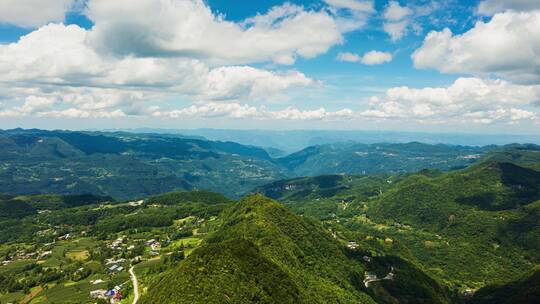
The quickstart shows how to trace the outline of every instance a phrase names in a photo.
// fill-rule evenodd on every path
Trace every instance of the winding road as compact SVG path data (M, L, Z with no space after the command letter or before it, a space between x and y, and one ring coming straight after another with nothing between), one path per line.
M134 267L132 266L129 270L129 274L130 274L133 286L134 294L134 298L132 304L137 304L139 297L138 282L136 276L134 272Z

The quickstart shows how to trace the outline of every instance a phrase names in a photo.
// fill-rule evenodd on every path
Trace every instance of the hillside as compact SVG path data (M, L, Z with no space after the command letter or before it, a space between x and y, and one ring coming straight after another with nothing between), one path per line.
M14 129L0 132L0 141L3 147L0 151L0 187L3 192L14 194L31 194L46 193L79 194L90 193L124 199L140 197L177 190L205 189L216 190L233 197L237 196L256 186L285 176L285 170L274 164L268 154L262 149L229 142L215 142L179 136L150 134L109 133L31 130Z
M474 297L471 301L472 304L533 304L538 303L538 299L540 299L540 270L536 269L526 276L514 282L511 282L507 284L501 285L490 286L483 288L476 292Z
M535 169L540 171L540 146L532 144L527 144L525 145L508 145L501 148L498 148L484 156L484 160L490 160L498 162L508 162L516 164L523 167Z
M260 195L255 195L242 200L223 215L224 222L220 229L208 237L203 245L193 253L175 269L166 273L150 287L147 295L142 299L142 303L360 303L386 303L411 297L434 303L445 303L449 301L444 294L444 290L428 277L422 277L419 270L396 258L396 278L394 282L387 282L392 288L379 285L375 288L365 289L362 282L365 270L372 267L364 262L337 240L315 222L296 216L279 204ZM420 279L412 281L410 275ZM384 267L391 268L388 264L383 263Z
M401 256L426 271L431 276L461 292L470 289L517 280L521 275L540 262L538 251L540 244L540 172L508 162L495 162L493 157L501 157L494 152L485 161L465 169L448 173L424 169L416 174L361 176L340 175L293 179L275 182L258 188L254 191L264 193L282 201L297 213L316 217L349 239L353 239L368 248ZM514 160L523 160L522 155Z
M392 173L415 172L426 168L444 170L450 170L467 166L481 157L489 148L440 145L432 145L413 142L405 144L370 144L348 143L313 146L279 159L278 162L299 176L312 176L328 174L354 174Z
M498 163L489 161L461 171L445 174L435 177L420 175L413 175L403 180L369 204L366 215L369 220L394 227L410 227L411 233L400 234L398 230L389 234L399 240L417 258L419 263L432 271L432 275L459 285L474 287L515 279L533 265L540 263L540 256L537 250L540 246L540 224L537 220L540 206L540 172L508 163Z

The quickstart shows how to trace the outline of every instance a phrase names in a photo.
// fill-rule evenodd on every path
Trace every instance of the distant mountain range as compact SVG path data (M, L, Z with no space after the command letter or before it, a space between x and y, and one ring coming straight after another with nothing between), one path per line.
M268 150L273 150L273 156L280 157L306 148L310 146L348 142L355 142L367 144L382 143L406 143L415 141L430 144L464 145L469 146L504 145L514 143L531 143L540 144L540 136L532 134L528 135L504 134L481 134L447 133L408 132L386 131L326 130L258 130L218 129L162 129L139 128L135 129L122 129L109 131L123 131L135 133L171 134L196 137L211 140L236 142L242 144L263 147Z
M82 194L89 193L121 199L141 197L176 190L204 189L221 192L233 198L241 196L256 187L274 181L297 176L315 176L325 174L352 174L363 175L377 173L399 173L414 172L427 168L446 171L464 168L475 162L490 151L524 149L537 149L537 145L525 146L520 145L504 147L490 146L478 147L443 145L432 145L415 142L398 144L365 144L350 142L312 146L283 157L272 157L267 149L230 142L211 141L191 136L168 134L113 132L84 132L13 129L0 132L0 187L4 193L19 194L56 193L63 194ZM513 158L508 153L505 158ZM273 150L272 155L280 153Z
M175 190L187 190L197 188L220 190L230 196L236 196L257 185L287 176L285 170L275 163L263 149L229 142L218 142L167 135L54 131L30 130L10 130L0 132L0 187L4 192L16 194L45 193L79 194L88 193L111 196L120 199L139 197Z

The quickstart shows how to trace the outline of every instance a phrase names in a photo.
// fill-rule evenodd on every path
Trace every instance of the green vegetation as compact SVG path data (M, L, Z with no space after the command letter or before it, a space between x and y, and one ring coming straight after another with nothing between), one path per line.
M502 285L491 286L485 287L476 292L474 297L470 303L477 304L531 304L538 303L538 299L540 299L540 271L537 267L535 270L526 276L514 282Z
M485 153L495 147L471 147L440 145L432 145L413 142L405 144L370 144L348 143L313 146L279 159L278 162L298 176L311 176L327 174L354 174L393 173L413 172L428 168L432 169L449 170L464 168L478 159Z
M473 147L442 145L431 145L414 142L402 144L367 144L348 143L313 146L281 158L273 158L262 148L242 145L230 142L208 141L203 139L169 134L147 134L29 130L16 129L0 131L0 188L3 192L13 194L91 194L113 198L117 200L133 199L171 191L201 189L219 192L234 198L244 195L254 188L281 179L298 176L314 176L326 174L351 174L396 173L415 172L426 168L446 171L463 168L475 162L486 153L503 149L495 146ZM519 146L510 146L508 150L528 150L531 154L539 150L537 146ZM532 162L536 157L524 158L523 162Z
M415 174L404 174L396 176L336 176L313 178L304 178L275 182L255 190L281 200L296 212L315 217L320 220L339 237L357 242L362 248L374 252L396 255L412 263L431 277L452 289L457 294L464 294L468 290L475 290L491 284L500 284L519 279L526 272L540 262L540 172L533 170L530 161L525 168L518 165L536 153L529 150L513 150L514 162L495 162L494 159L505 158L507 152L493 153L486 157L485 161L463 170L445 173L425 169Z
M126 303L133 299L133 289L127 269L133 266L139 282L143 303L456 303L533 303L539 297L540 233L540 193L539 148L533 145L476 148L422 145L418 143L366 145L349 144L313 147L279 160L272 159L262 149L175 136L11 130L0 134L0 141L6 146L0 153L0 187L42 187L72 194L0 194L0 303L95 303L89 292L119 287ZM253 194L237 202L221 194L204 190L165 192L171 189L188 188L223 188L233 197L254 186ZM361 175L334 174L274 181L278 176L312 172L339 173L343 170ZM66 181L61 176L53 183L42 178L53 172L78 179ZM133 197L132 201L113 199L119 197Z
M258 194L246 198L224 211L222 226L208 237L203 244L175 269L169 271L151 285L142 303L336 303L393 303L395 299L404 300L408 298L420 299L432 303L449 303L445 290L414 267L398 257L381 256L373 266L361 259L361 252L349 250L317 222L297 216L278 203ZM378 287L378 292L366 289L363 282L365 270L379 266L388 268L395 267L398 275Z
M80 132L31 130L15 129L0 132L0 188L3 192L13 194L38 194L42 193L79 194L91 193L96 195L109 196L119 200L137 198L177 190L207 189L219 191L233 198L257 186L286 176L286 170L276 165L263 149L229 142L216 142L200 139L169 135L118 133Z
M175 266L201 244L201 240L220 223L219 214L233 202L219 194L199 191L168 193L139 201L125 202L96 201L96 196L73 196L43 195L14 197L7 195L0 196L9 210L18 210L11 205L23 205L33 212L16 213L16 218L9 218L3 213L4 218L0 221L0 234L4 241L0 245L0 302L49 303L95 303L90 297L90 291L101 289L111 289L115 286L121 286L123 296L129 296L131 291L129 276L126 272L130 265L135 265L141 288L147 286L153 277ZM122 266L121 270L109 270L112 265Z

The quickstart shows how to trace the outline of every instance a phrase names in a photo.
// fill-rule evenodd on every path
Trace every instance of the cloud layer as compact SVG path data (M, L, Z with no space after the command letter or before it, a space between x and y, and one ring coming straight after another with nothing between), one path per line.
M523 120L538 120L538 116L527 108L540 99L540 86L515 85L503 80L487 80L476 78L460 78L448 87L430 87L418 89L406 87L397 87L389 89L382 97L373 97L370 102L371 108L362 112L362 115L375 118L390 119L413 119L418 121L435 123L440 122L472 122L477 123L510 122L514 123Z
M422 45L412 56L415 67L435 69L445 73L463 73L477 75L495 75L520 83L540 83L540 11L522 12L508 11L494 15L490 21L486 22L478 21L473 28L461 35L455 35L447 28L442 31L433 31L427 35Z
M447 86L416 88L404 86L390 88L380 95L369 98L349 96L343 101L330 95L324 103L315 95L331 87L295 69L293 65L302 66L308 60L325 54L333 47L339 47L337 60L379 66L393 61L393 53L374 50L356 55L343 46L349 32L362 29L377 12L373 0L323 0L316 5L303 6L285 3L242 20L232 21L214 11L202 0L130 0L17 0L5 0L0 3L0 22L36 29L13 43L0 45L0 117L103 118L148 117L172 120L185 118L296 121L369 121L376 120L413 121L425 123L497 123L538 122L536 107L540 104L540 9L537 1L520 0L512 1L483 0L476 9L478 22L459 35L442 26L428 34L412 56L414 67L469 76L460 78ZM382 20L383 40L388 35L394 44L412 31L420 36L433 11L441 12L438 2L422 2L424 6L390 0L378 14ZM84 14L94 23L90 29L62 23L66 13L84 3ZM294 106L287 101L301 94L303 100ZM387 48L382 44L365 42L366 47ZM368 70L377 73L379 68L373 67ZM405 46L394 53L407 51ZM399 74L403 62L400 57Z

